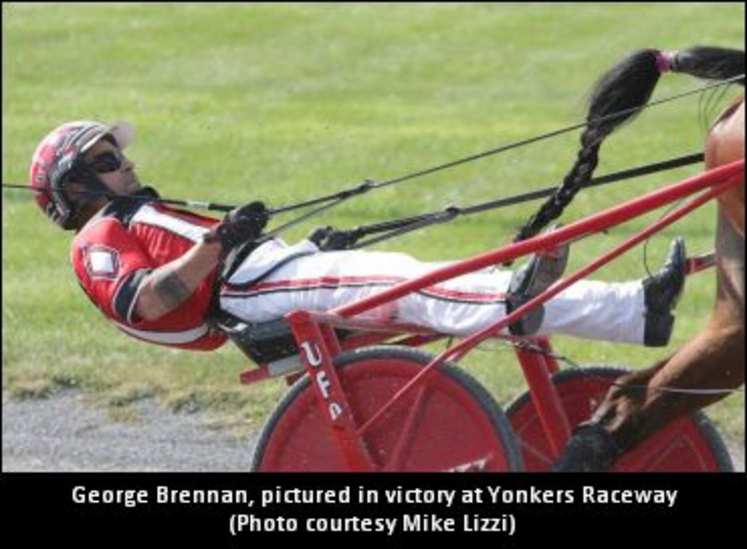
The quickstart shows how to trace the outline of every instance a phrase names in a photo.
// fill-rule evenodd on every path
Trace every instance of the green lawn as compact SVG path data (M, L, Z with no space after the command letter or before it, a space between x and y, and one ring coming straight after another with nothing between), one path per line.
M261 198L276 206L349 187L367 178L382 180L575 123L582 118L584 94L601 71L632 49L653 46L671 50L702 43L741 48L744 41L743 4L694 3L580 4L114 4L3 4L3 182L26 182L29 159L39 139L58 124L72 119L131 120L140 133L129 151L143 180L156 185L164 196L236 203ZM245 389L236 378L247 362L233 348L210 354L193 354L149 346L127 338L102 318L77 287L68 260L69 235L58 230L38 212L25 192L2 192L3 283L3 391L15 396L42 395L58 387L81 387L119 410L132 400L155 395L176 409L213 408L229 421L258 423L284 388L280 381ZM358 198L287 235L293 241L318 223L347 227L441 208L448 204L467 205L557 183L576 156L576 133ZM610 140L603 151L599 174L700 150L703 139L702 105L696 96L652 110ZM380 246L435 260L464 258L507 242L537 204L527 204L423 231ZM712 272L692 279L680 308L676 339L669 350L556 338L558 350L580 362L645 366L659 359L695 333L709 313L715 286ZM694 173L694 167L587 192L578 197L564 218L567 222ZM477 352L464 364L505 403L525 387L514 359L506 352ZM648 247L650 269L657 269L673 234L684 234L693 253L711 250L713 244L714 210L709 206L652 240ZM571 267L580 266L630 232L637 222L574 245ZM744 437L742 392L711 410L729 435ZM646 276L640 248L597 274L601 279L621 280ZM662 80L656 98L695 88L691 78L673 76Z

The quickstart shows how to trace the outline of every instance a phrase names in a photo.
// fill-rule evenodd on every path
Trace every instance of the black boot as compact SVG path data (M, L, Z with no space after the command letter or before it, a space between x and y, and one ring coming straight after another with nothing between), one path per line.
M555 472L602 472L611 469L621 452L609 433L597 422L587 422L579 425L574 432L558 460L551 466L550 471Z
M509 314L531 299L543 292L561 278L566 267L569 254L569 247L567 243L556 248L551 252L538 253L532 256L528 263L515 271L510 282L506 298L506 312ZM509 325L509 330L511 334L519 336L534 334L538 331L544 317L544 306L539 306Z
M666 346L669 342L672 334L675 318L672 313L684 290L687 262L685 242L680 236L671 242L668 258L662 268L657 274L643 280L643 285L646 311L645 319L644 346L655 347Z

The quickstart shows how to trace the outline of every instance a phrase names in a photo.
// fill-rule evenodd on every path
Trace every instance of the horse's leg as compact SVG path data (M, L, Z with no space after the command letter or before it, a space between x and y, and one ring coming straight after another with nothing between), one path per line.
M717 241L717 301L712 315L706 327L667 360L650 369L630 375L620 381L623 386L614 388L602 408L598 409L595 419L602 423L621 449L628 449L655 432L675 418L708 405L725 397L727 393L713 394L676 393L658 390L669 387L688 389L708 388L733 389L743 385L745 377L744 297L745 263L744 243L721 211L719 218ZM648 384L647 390L639 387Z
M744 299L745 262L744 241L728 220L720 207L717 234L717 298L713 313L706 327L672 356L651 368L624 376L608 394L590 422L576 433L554 468L558 471L596 470L610 467L619 454L630 449L673 419L724 398L727 394L686 394L658 390L667 387L687 389L711 388L730 389L743 385L745 376Z

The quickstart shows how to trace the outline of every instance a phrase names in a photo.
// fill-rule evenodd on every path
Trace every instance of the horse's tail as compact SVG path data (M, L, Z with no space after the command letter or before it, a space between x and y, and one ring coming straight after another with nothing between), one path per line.
M689 74L703 79L724 80L744 75L745 69L745 52L740 50L700 46L678 52L666 52L654 49L641 50L630 54L602 75L591 90L585 129L581 136L581 147L576 161L558 190L523 227L517 236L517 240L531 237L554 219L559 217L578 191L590 181L598 163L598 154L603 141L616 129L636 116L648 101L662 74L667 71ZM744 77L738 81L744 87Z
M668 71L687 74L700 78L715 80L725 80L745 74L745 52L740 50L700 46L678 52L668 52L652 49L640 50L629 55L605 73L597 82L591 91L587 119L595 133L603 133L605 137L624 122L631 120L640 112L640 108L647 103L662 74ZM602 119L620 112L624 113L619 116L595 123L594 119ZM739 83L744 86L744 78L740 78Z

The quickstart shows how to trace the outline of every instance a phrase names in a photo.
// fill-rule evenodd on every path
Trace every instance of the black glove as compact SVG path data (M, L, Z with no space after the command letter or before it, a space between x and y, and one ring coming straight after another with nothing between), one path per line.
M269 219L269 212L264 203L256 201L234 209L227 213L223 221L211 228L209 232L204 235L203 241L208 243L215 242L220 242L225 253L242 244L259 238Z
M308 234L307 239L314 243L318 247L322 249L324 242L328 239L330 235L334 230L334 228L330 226L321 226L314 229Z
M352 247L357 240L357 236L354 231L344 231L338 230L330 226L316 228L306 238L316 244L319 249L323 251L331 251L348 249Z

